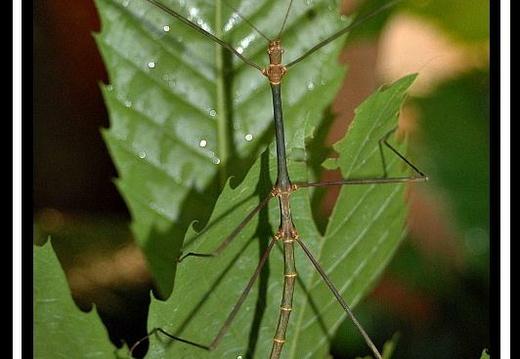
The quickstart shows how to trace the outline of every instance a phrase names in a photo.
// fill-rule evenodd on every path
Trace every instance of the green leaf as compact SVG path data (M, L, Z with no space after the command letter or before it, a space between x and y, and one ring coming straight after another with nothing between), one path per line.
M272 103L268 82L260 73L224 51L210 40L143 0L95 0L101 17L102 31L95 37L108 70L110 84L102 87L110 118L110 127L103 134L118 172L117 185L127 204L132 217L132 232L146 256L161 297L166 298L173 290L177 258L182 247L185 231L194 220L201 227L207 222L218 194L229 176L240 182L255 159L272 141ZM315 131L325 107L330 104L342 81L344 70L337 62L341 41L335 41L288 72L284 84L284 107L289 155L302 153L304 139ZM226 6L216 7L212 0L203 4L165 0L164 3L243 51L243 55L260 64L267 65L266 42L245 22ZM337 15L337 8L326 1L308 3L294 2L283 38L287 63L348 23ZM232 2L241 14L272 38L277 36L287 4L270 0Z
M53 358L68 358L72 355L77 358L117 358L116 349L111 343L106 330L95 311L87 313L80 311L73 301L65 276L51 245L47 243L41 247L33 246L34 256L33 263L34 275L34 358L40 359Z
M348 303L354 306L370 290L395 251L403 237L406 212L402 183L380 185L344 186L325 234L321 235L314 224L310 201L310 191L306 189L297 190L291 197L293 219L300 236ZM279 211L277 201L270 201L220 256L212 259L188 257L178 267L176 290L167 302L152 301L149 328L160 327L171 333L208 346L220 329L249 280L279 223ZM148 358L235 358L244 357L265 358L269 354L278 317L283 283L283 259L281 245L277 245L271 253L267 264L237 316L215 351L209 352L180 342L172 341L161 334L152 335ZM305 255L296 244L296 263L298 274L292 313L282 358L311 358L324 357L328 352L330 339L345 316L342 310ZM335 146L339 154L337 164L348 179L362 176L381 177L383 173L379 151L379 139L397 125L397 115L407 90L416 76L407 76L393 85L374 94L358 109L356 119L346 138ZM235 189L228 185L219 198L207 229L200 234L193 230L188 231L185 252L210 253L269 192L276 178L276 158L272 146L257 161L241 184ZM304 161L293 158L289 162L289 171L294 182L306 181L307 167ZM406 170L395 156L387 159L389 175L403 175Z
M482 352L481 357L480 359L489 359L490 357L490 353L489 355L488 349L484 349Z
M217 259L189 258L176 267L179 252L211 252L271 190L276 179L275 153L272 144L272 107L269 86L264 76L228 54L219 55L219 46L144 1L97 0L102 20L102 32L96 37L108 69L110 85L102 87L110 115L110 127L104 135L119 173L117 184L130 209L134 235L146 256L162 297L167 298L176 283L173 295L165 302L153 301L150 313L150 328L158 326L187 338L209 345L248 281L279 222L278 205L273 201L260 211L227 249ZM309 198L313 191L302 189L292 195L293 218L301 237L349 303L354 304L370 289L395 250L403 234L405 210L401 185L345 187L324 235L315 226ZM342 81L345 70L336 64L341 43L336 41L306 59L287 74L283 84L285 125L290 174L293 181L308 181L306 142L317 132L324 109L330 104ZM267 357L278 315L282 281L282 251L277 246L240 312L217 349L212 354L179 342L174 343L158 334L153 336L148 357L200 358L205 357ZM294 307L283 358L321 357L327 354L329 340L345 315L301 251L297 251L298 278ZM370 123L353 127L345 146L336 146L341 159L336 162L346 177L383 176L378 144L379 139L396 125L396 116L412 77L408 77L374 96L357 117ZM295 2L283 35L287 63L347 24L327 1ZM164 0L165 3L232 44L253 61L265 64L265 44L248 24L226 7L213 7L213 2L200 6ZM283 2L265 1L233 3L242 15L271 37L276 38L287 5ZM400 172L399 162L395 160L389 163L389 174ZM221 188L225 188L215 205L214 201ZM206 230L198 232L208 222Z

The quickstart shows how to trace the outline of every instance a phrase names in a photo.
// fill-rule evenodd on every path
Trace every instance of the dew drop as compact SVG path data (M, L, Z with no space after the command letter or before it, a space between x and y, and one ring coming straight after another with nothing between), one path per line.
M143 150L144 151L140 151L139 154L139 158L143 159L147 157L145 156L147 156L145 151Z
M217 113L218 112L214 109L210 109L208 112L211 117L216 117Z
M201 148L205 148L207 145L207 141L205 139L201 139L203 140L200 140L199 145Z
M113 85L107 85L106 88L106 90L110 92L114 90L114 89Z
M243 359L242 355L238 355L236 359Z
M124 105L129 108L132 106L132 102L128 100L125 100Z
M154 61L149 61L147 65L148 67L148 68L152 69L155 68L156 64Z
M212 162L213 160L213 163L217 165L220 164L221 161L220 158L216 157L213 157Z
M164 25L163 28L164 32L169 32L170 30L170 26L168 25Z
M249 142L252 141L253 137L253 135L249 133L245 135L245 140Z
M315 88L315 86L313 82L309 82L307 85L307 89L310 91L313 91Z

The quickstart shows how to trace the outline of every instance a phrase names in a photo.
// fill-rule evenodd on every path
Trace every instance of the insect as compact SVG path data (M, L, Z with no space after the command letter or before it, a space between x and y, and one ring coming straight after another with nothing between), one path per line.
M324 268L314 256L312 248L303 242L297 225L293 219L293 207L302 212L301 198L295 199L298 189L304 188L308 189L329 186L360 185L375 185L425 180L426 176L402 156L387 140L393 131L386 130L378 139L380 148L386 146L400 162L406 164L414 171L414 175L394 176L387 174L387 163L382 162L383 174L376 177L353 178L330 182L293 181L289 176L287 148L282 111L281 86L282 80L289 69L337 38L348 32L353 25L343 27L293 61L283 66L282 59L281 35L288 17L285 15L278 33L274 40L269 40L269 66L264 68L242 55L242 51L236 49L208 31L201 24L197 25L162 3L155 0L146 0L151 4L181 22L186 26L208 37L249 65L259 70L268 79L272 92L274 120L276 176L273 187L261 200L259 204L246 211L245 219L238 223L220 245L209 250L194 246L185 251L179 262L195 261L198 257L199 266L206 259L201 257L218 257L228 261L233 252L228 253L227 248L233 245L237 236L246 232L254 216L261 213L271 199L278 198L279 227L269 240L265 241L259 257L259 262L233 308L226 316L212 342L206 345L190 339L181 332L198 310L207 305L210 300L208 295L202 295L202 300L195 304L193 312L173 333L162 327L153 330L172 339L210 350L216 350L232 330L232 323L237 320L250 291L258 280L262 282L262 272L278 243L282 243L283 249L277 254L283 256L283 289L276 292L283 292L277 322L269 327L276 329L269 356L274 359L281 357L286 340L290 316L294 309L293 300L295 290L308 297L309 306L313 307L312 290L304 285L309 281L298 282L298 276L308 277L312 276L309 269L296 271L295 244L302 249L300 256L308 259L325 285L326 291L340 304L340 308L349 316L356 326L376 358L381 358L379 351L357 320L341 294L342 290L337 289ZM262 340L264 327L256 325L256 329L249 332L250 342L257 343ZM255 345L249 344L244 356L250 356L256 353ZM257 176L261 176L260 166L256 166L253 170ZM156 67L156 62L150 61L147 66L151 69ZM235 257L231 262L240 267L239 260ZM220 278L210 285L216 288L219 284ZM292 0L284 14L290 14ZM215 163L225 160L226 156L220 156ZM318 312L323 308L311 308L314 312ZM201 140L200 146L205 147L207 143ZM270 301L266 296L262 301ZM226 144L221 152L225 152ZM240 14L239 19L245 20ZM208 278L198 278L204 281ZM243 355L235 354L237 358ZM241 248L240 253L246 251ZM173 345L169 343L165 347ZM294 352L294 346L290 350ZM261 309L254 314L260 313Z

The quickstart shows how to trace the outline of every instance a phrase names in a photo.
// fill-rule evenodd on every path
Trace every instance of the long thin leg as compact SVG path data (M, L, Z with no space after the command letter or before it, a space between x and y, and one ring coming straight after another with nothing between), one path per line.
M247 285L241 294L235 305L217 334L210 345L201 344L169 333L163 329L158 327L151 330L149 334L134 344L130 350L130 356L134 349L153 334L159 332L168 337L174 340L189 344L199 348L211 351L217 347L225 334L228 330L232 322L235 318L263 268L271 251L278 239L277 238L273 238L264 252L259 263L254 272Z
M380 146L381 157L386 175L386 166L385 159L381 144L383 144L402 160L409 167L413 169L417 176L412 178L424 179L423 180L428 181L428 177L419 169L412 163L394 147L388 142L388 139L392 133L396 132L398 128L396 127L388 132L380 141L379 148Z
M250 60L245 57L231 45L195 24L190 21L172 9L168 7L160 2L155 0L146 0L151 4L160 9L171 16L174 17L186 25L217 43L224 48L230 51L241 60L250 66L262 71L262 67Z
M194 24L177 13L155 0L146 0L149 2L232 52L243 61L259 70L268 77L272 87L278 167L278 176L276 185L270 195L257 205L228 237L211 253L198 253L190 252L181 257L180 261L189 256L206 257L217 257L244 228L258 211L266 205L269 200L276 196L280 197L280 206L281 228L264 253L253 275L217 335L209 346L202 345L170 334L162 329L157 328L152 332L160 332L172 339L181 341L208 350L212 350L218 345L229 328L259 275L276 241L282 238L288 245L284 247L284 258L286 265L282 308L272 353L270 358L279 358L282 349L292 304L292 297L294 290L294 279L296 274L292 252L292 241L296 239L344 310L352 320L377 358L381 359L381 355L319 264L299 239L290 215L289 196L297 187L292 185L288 175L285 154L285 141L283 137L283 127L280 88L281 79L288 69L322 47L348 32L354 27L396 2L391 2L377 11L338 32L319 44L315 46L299 58L284 67L281 62L281 56L283 52L280 39L271 42L269 48L270 65L266 70L244 57L230 45ZM417 172L419 176L393 177L387 177L385 172L385 177L368 179L349 179L337 181L310 183L301 183L299 187L311 187L354 184L387 183L418 181L424 181L428 178L414 166L387 142L385 138L382 142Z
M301 247L320 275L343 309L348 316L354 324L373 353L377 359L383 359L379 351L355 316L352 311L333 284L321 266L317 261L312 254L308 249L298 237L294 238L294 239Z
M313 47L296 59L284 66L288 69L295 65L309 56L313 53L342 36L348 33L362 24L384 11L392 7L401 0L395 0L387 3L376 10L359 19L356 19L353 23L346 27L340 30L323 41Z
M181 256L178 260L179 263L186 258L191 256L196 257L216 257L222 253L228 246L240 233L251 220L270 200L276 196L276 192L273 190L270 194L259 203L244 219L221 243L213 252L209 253L205 253L189 252Z
M412 163L394 147L388 142L388 137L398 129L394 128L387 133L379 140L379 144L382 164L384 173L384 177L374 178L350 179L344 179L328 181L301 183L295 183L296 186L300 188L309 187L318 187L341 186L345 185L368 184L400 183L413 182L424 182L429 180L428 176L423 173L419 168ZM396 155L409 167L416 173L414 175L398 177L386 177L386 161L382 149L382 145L384 145Z
M180 258L179 262L188 256L201 257L215 257L222 253L259 211L273 198L277 196L286 197L286 199L281 201L281 212L287 211L286 215L280 216L287 219L282 225L282 229L270 243L263 255L260 262L247 285L223 325L210 345L205 345L173 335L160 328L154 328L147 337L142 339L133 346L134 348L151 335L158 332L174 340L180 341L210 351L216 348L229 328L259 275L276 241L282 238L284 239L284 258L285 268L284 292L279 320L274 340L271 358L279 358L285 341L285 334L290 314L292 310L292 297L294 289L294 282L296 275L292 246L294 240L298 242L344 310L361 334L369 347L373 352L377 359L381 359L381 355L378 350L354 315L352 311L311 253L299 238L290 218L288 195L299 187L316 187L340 185L408 182L415 181L424 181L428 179L421 171L392 146L388 143L388 137L396 130L394 129L386 134L380 141L380 146L385 145L404 162L416 172L415 176L395 177L387 177L364 179L354 179L309 183L301 183L291 186L287 175L286 181L280 181L287 186L287 193L282 194L280 189L277 185L267 197L262 200L212 253L201 253L189 252ZM386 176L386 165L384 157L381 151L383 168Z

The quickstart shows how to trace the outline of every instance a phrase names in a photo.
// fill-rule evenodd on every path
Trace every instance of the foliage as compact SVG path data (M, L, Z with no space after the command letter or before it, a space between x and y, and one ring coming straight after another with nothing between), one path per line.
M267 83L262 76L225 54L219 55L217 46L143 1L97 0L103 28L96 38L109 72L110 84L102 87L111 120L110 128L103 133L119 174L116 182L131 212L133 234L146 256L160 296L168 301L153 301L150 311L150 327L159 326L191 339L206 343L215 335L248 280L279 221L277 204L272 200L221 256L214 260L190 258L176 267L180 251L210 252L271 189L275 179L271 100ZM299 190L292 197L293 216L301 237L349 303L354 306L371 289L403 238L406 212L402 185L368 185L344 187L325 231L321 234L314 224L310 200L313 190ZM338 90L345 70L336 64L340 43L323 49L290 71L284 84L284 106L290 171L293 181L307 181L309 177L306 161L313 155L306 151L306 144L319 131L321 116ZM244 307L216 351L211 353L153 336L148 358L169 356L187 358L234 356L265 357L270 347L277 316L282 283L281 250L276 247ZM340 169L344 178L382 177L384 173L378 141L395 125L406 91L416 77L408 76L373 95L357 112L356 122L345 139L335 147L339 157L327 163ZM326 355L329 341L342 319L342 310L302 253L297 251L298 279L292 321L283 358L297 358ZM321 1L310 8L296 3L284 32L288 61L325 37L347 24ZM258 37L240 18L232 17L229 9L213 8L211 1L209 6L191 8L185 4L183 8L192 21L212 29L231 28L217 35L244 49L244 54L255 61L264 55L264 48L256 41L249 46L245 41ZM285 12L270 2L249 2L237 5L243 15L261 29L273 29ZM72 322L63 335L79 335L87 330L95 340L105 336L104 329ZM35 322L42 335L37 337L36 348L43 350L43 334L56 333L47 319ZM388 175L402 175L405 166L386 152ZM86 350L106 355L107 341L100 344L85 343ZM58 352L77 353L73 348L52 348L53 358ZM67 284L58 282L64 292ZM41 357L48 357L44 349Z
M385 185L345 186L342 190L325 234L321 235L313 223L308 191L300 190L293 195L292 203L294 220L300 236L335 283L347 302L355 305L370 289L392 256L403 237L406 213L402 185ZM176 290L167 302L152 302L149 327L161 327L170 332L208 345L219 330L250 277L279 221L277 204L273 203L258 216L221 256L215 259L199 258L187 258L178 268ZM283 261L281 251L274 249L269 259L268 269L250 295L242 310L216 351L210 353L178 343L170 345L160 334L152 337L150 358L169 356L188 358L193 357L220 357L224 355L264 357L268 355L277 318L282 285ZM292 322L288 335L289 340L283 354L284 358L319 357L328 351L328 340L342 320L342 310L301 251L297 251L298 283L295 295ZM378 144L379 139L395 126L399 108L405 92L415 77L410 75L388 89L376 93L360 107L356 121L344 142L345 146L337 146L339 153L338 163L347 178L381 177L383 174ZM226 187L219 199L208 230L201 233L189 231L186 252L210 253L264 196L275 178L275 158L272 150L264 153L237 189ZM291 161L290 170L296 181L305 181L305 164L299 161ZM403 164L394 157L388 167L390 176L403 171ZM249 237L259 237L259 242L250 242ZM260 187L264 192L256 193ZM271 174L266 178L266 170Z
M35 345L34 358L67 358L73 356L79 358L105 358L117 356L116 349L110 342L105 328L94 310L88 313L81 312L72 299L64 273L50 243L33 247L34 255L33 261L34 265L34 341Z
M110 82L103 90L112 123L104 135L119 174L117 185L126 201L133 218L132 228L136 239L145 253L162 297L167 297L173 288L175 273L175 260L179 255L185 230L195 219L202 226L208 219L219 191L231 175L239 182L257 157L272 140L272 107L268 83L257 71L234 59L225 52L222 65L214 62L220 47L144 1L117 1L99 0L98 5L102 21L102 31L96 38L108 70ZM336 62L341 43L324 49L290 71L284 83L284 101L288 148L304 148L302 141L314 131L323 111L338 90L344 70ZM284 40L288 62L293 54L298 54L346 23L322 2L310 8L295 2L284 32ZM216 34L230 41L236 48L243 47L245 56L265 65L265 41L256 41L246 48L247 41L259 37L249 25L232 17L227 20L232 30ZM265 1L235 4L243 15L260 28L270 30L269 36L277 36L271 29L279 25L285 10L280 2L269 3ZM226 16L230 16L230 9L214 8L213 1L196 8L187 4L181 9L187 17L204 27L220 29L213 22L225 23ZM302 129L308 131L303 136L297 133ZM175 8L174 2L164 3ZM302 33L307 37L303 42Z

